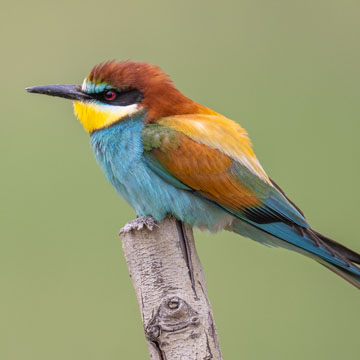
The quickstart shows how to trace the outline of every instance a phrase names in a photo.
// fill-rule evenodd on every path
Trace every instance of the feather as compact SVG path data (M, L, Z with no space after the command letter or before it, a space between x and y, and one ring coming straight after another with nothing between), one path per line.
M268 178L263 169L249 165L258 163L246 134L241 134L240 138L231 131L224 130L223 121L218 122L218 117L201 115L202 133L196 121L191 120L192 116L181 116L161 119L155 124L147 124L142 131L142 139L145 151L145 157L154 171L166 181L177 187L185 189L200 197L209 200L238 219L229 229L243 235L244 223L251 226L245 233L255 240L291 249L304 254L316 260L354 285L360 286L360 270L354 263L359 262L360 255L311 229L300 209L288 198L275 182ZM195 120L199 121L199 116L194 115ZM225 145L219 140L226 140ZM211 117L213 122L208 121Z

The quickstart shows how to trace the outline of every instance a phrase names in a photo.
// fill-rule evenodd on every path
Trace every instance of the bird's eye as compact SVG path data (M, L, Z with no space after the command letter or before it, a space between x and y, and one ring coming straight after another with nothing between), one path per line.
M104 94L104 98L108 101L111 101L115 99L116 95L115 91L109 90L110 91L106 91Z

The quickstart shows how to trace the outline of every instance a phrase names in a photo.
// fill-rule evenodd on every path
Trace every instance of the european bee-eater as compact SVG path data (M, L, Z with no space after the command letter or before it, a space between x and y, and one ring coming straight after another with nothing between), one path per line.
M270 246L279 246L299 252L314 259L360 289L360 255L312 229L303 214L266 173L256 157L247 133L239 124L212 110L189 99L176 89L168 76L157 67L146 63L127 61L120 62L110 61L94 67L81 86L71 85L51 85L31 87L26 91L74 100L74 112L90 136L90 140L97 160L107 178L117 191L135 210L139 216L151 216L158 221L170 214L191 226L212 231L228 230Z

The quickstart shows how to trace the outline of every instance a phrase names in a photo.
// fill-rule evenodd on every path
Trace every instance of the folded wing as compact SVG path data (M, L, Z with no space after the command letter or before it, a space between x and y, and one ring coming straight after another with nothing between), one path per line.
M171 182L176 186L185 187L211 200L236 216L240 216L259 223L270 223L274 221L290 221L300 226L309 227L303 216L272 183L261 166L252 150L250 141L245 131L236 123L228 119L211 115L183 115L161 119L158 123L146 125L143 131L143 143L149 166L161 176Z
M142 135L145 159L148 165L155 173L174 186L192 192L197 196L205 198L241 220L289 244L300 251L312 257L356 286L360 287L360 270L351 262L360 262L360 256L356 253L312 230L300 210L290 201L276 184L268 177L254 154L247 133L236 123L219 115L195 115L174 116L160 119L155 123L145 125Z

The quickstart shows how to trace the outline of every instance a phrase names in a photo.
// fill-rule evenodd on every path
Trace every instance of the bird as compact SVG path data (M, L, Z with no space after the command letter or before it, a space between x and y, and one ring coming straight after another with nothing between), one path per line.
M54 96L72 100L75 114L90 136L90 142L97 161L109 181L120 195L136 212L138 216L150 216L159 222L169 215L190 226L213 232L227 230L268 246L285 248L308 256L360 289L360 254L312 229L303 213L267 174L257 158L247 132L241 125L213 110L190 99L177 89L168 75L157 66L145 62L112 60L95 65L81 85L44 85L25 88L28 92Z

